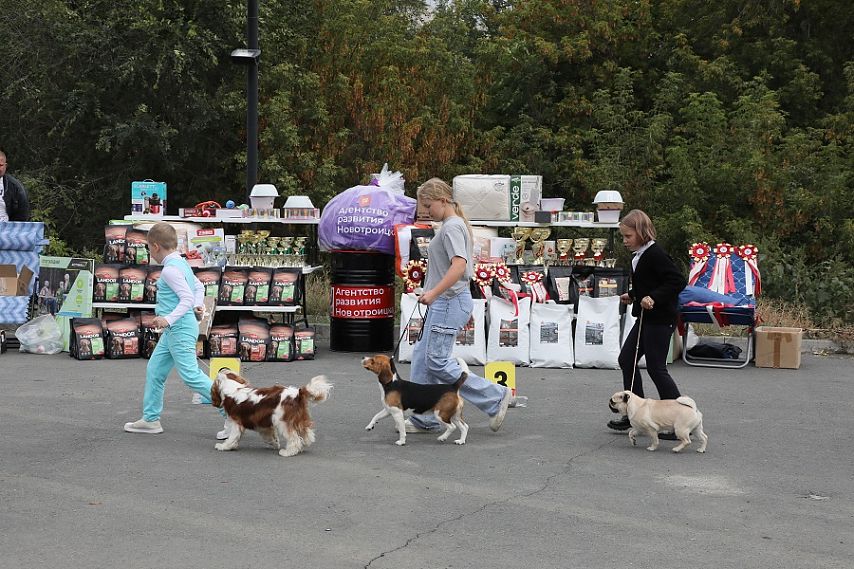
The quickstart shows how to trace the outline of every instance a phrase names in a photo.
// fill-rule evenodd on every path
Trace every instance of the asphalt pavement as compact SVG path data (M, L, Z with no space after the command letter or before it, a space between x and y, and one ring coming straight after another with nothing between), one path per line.
M233 568L256 567L409 569L598 568L851 568L854 564L854 515L852 469L854 418L854 357L804 354L800 370L696 368L677 361L670 369L683 393L698 401L710 439L706 454L670 452L675 443L664 440L656 453L632 446L625 435L609 431L607 399L621 386L618 370L517 368L518 394L529 397L528 407L510 409L502 430L491 433L487 417L469 405L465 416L471 427L466 446L439 443L433 435L410 435L406 447L398 447L390 418L370 432L363 428L381 407L377 379L358 365L361 354L332 353L321 344L318 359L308 362L244 364L243 372L257 387L279 382L298 386L323 373L336 385L331 400L312 407L318 441L304 454L284 459L249 432L236 453L214 451L214 434L223 423L211 406L191 404L191 394L174 374L168 382L160 436L123 433L122 424L139 418L146 360L80 362L67 357L8 353L0 356L0 566L11 568ZM656 393L646 376L647 393Z

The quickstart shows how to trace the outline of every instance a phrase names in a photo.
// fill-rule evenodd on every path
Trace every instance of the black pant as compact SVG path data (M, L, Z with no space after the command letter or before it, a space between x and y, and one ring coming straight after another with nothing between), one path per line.
M635 362L635 351L637 346L637 359L645 355L647 370L658 391L660 399L676 399L681 395L674 381L666 368L666 360L675 326L666 324L655 324L643 323L639 347L637 343L638 331L640 320L637 320L624 342L618 361L623 374L624 389L629 390L641 397L645 397L639 368L635 370L634 384L632 388L632 372Z

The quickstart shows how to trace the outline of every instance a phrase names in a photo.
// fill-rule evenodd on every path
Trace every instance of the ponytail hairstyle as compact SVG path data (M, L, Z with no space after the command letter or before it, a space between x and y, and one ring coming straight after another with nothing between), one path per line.
M641 238L644 244L648 243L656 238L656 231L652 221L648 215L643 211L638 209L633 209L620 220L620 224L635 231Z
M434 177L428 180L417 188L417 196L418 200L425 199L436 201L442 200L452 205L454 210L455 215L463 219L468 230L470 239L473 245L473 231L469 221L459 204L453 200L453 194L452 189L446 182L439 178Z

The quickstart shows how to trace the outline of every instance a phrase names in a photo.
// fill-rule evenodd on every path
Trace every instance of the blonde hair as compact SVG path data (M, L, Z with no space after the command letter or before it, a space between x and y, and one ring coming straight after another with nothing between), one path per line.
M454 210L454 213L464 221L470 237L473 243L473 232L471 224L459 204L453 200L453 192L451 186L441 179L435 177L428 180L419 186L416 193L418 200L425 199L437 201L442 200L452 205Z
M631 229L637 233L642 240L644 244L648 243L656 238L656 231L652 221L646 213L638 209L633 209L620 220L620 225L624 226Z
M150 244L157 244L162 248L168 250L173 250L177 249L177 234L175 229L169 224L165 222L157 222L148 231L147 239Z

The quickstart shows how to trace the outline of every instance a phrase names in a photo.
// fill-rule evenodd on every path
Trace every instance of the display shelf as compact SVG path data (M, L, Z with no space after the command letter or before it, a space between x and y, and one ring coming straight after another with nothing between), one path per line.
M179 221L197 223L222 223L239 224L270 223L288 225L319 225L319 219L303 219L260 217L242 217L228 218L206 217L184 217L171 215L161 216L156 216L141 214L123 216L125 221L137 221L141 222L152 221Z
M216 312L223 311L241 311L291 313L297 312L301 307L297 306L249 305L222 306L217 305L215 309ZM91 305L95 309L155 309L156 304L128 303L95 302Z
M247 311L258 312L281 313L295 313L302 307L294 305L295 306L252 305L220 306L218 305L215 309L216 312L225 311Z
M569 221L542 223L530 222L508 221L470 220L470 224L474 226L497 227L566 227L590 229L619 229L619 222L597 222Z

